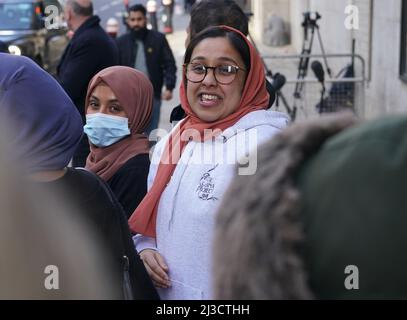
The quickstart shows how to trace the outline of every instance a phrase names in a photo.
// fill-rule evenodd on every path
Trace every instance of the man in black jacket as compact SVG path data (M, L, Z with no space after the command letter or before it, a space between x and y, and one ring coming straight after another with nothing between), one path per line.
M118 53L117 48L114 42L106 33L100 25L100 17L93 15L93 3L89 0L67 0L65 7L65 16L69 29L73 31L74 35L64 53L57 69L59 82L70 97L78 109L85 124L85 100L88 84L92 77L102 69L118 64ZM84 136L73 158L73 166L84 167L89 151L89 144L86 136Z
M129 13L127 21L129 32L118 38L117 42L119 50L120 64L126 66L135 68L145 73L153 84L154 90L153 113L150 125L146 130L148 134L158 127L161 103L161 99L168 100L172 99L172 92L176 83L176 65L174 57L164 34L156 31L147 29L146 8L140 3L129 8ZM162 88L165 83L165 89L162 93Z

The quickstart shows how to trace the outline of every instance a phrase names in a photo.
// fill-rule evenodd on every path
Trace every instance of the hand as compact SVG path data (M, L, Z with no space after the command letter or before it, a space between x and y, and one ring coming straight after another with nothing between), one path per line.
M168 275L168 268L164 261L164 259L157 251L150 249L145 249L140 252L140 257L144 264L146 268L147 272L152 280L155 286L161 288L167 288L171 286Z
M173 95L172 96L172 91L168 90L165 90L162 94L162 100L166 100L167 101L172 99Z

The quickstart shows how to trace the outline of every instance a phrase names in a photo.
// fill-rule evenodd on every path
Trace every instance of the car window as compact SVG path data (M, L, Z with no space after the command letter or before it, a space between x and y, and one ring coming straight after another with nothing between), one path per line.
M32 25L33 20L34 10L33 3L25 2L17 3L6 3L0 2L0 30L23 30L30 29Z

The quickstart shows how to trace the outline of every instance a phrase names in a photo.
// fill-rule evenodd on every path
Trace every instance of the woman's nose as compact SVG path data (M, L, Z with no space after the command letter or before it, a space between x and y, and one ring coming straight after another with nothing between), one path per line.
M204 85L209 86L213 86L217 85L217 81L215 77L215 69L208 69L205 77L202 82Z
M108 109L106 105L102 104L101 105L99 111L99 112L104 114L108 114Z

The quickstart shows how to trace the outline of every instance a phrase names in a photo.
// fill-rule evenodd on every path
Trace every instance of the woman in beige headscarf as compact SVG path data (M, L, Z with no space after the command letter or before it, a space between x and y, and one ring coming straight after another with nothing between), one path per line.
M91 150L86 163L86 168L95 173L108 183L122 205L128 217L131 215L147 191L147 177L150 163L149 158L149 145L147 137L143 133L150 121L152 108L153 88L147 77L142 73L132 68L120 66L115 66L104 69L94 76L89 85L86 100L86 124L83 129L88 136Z

